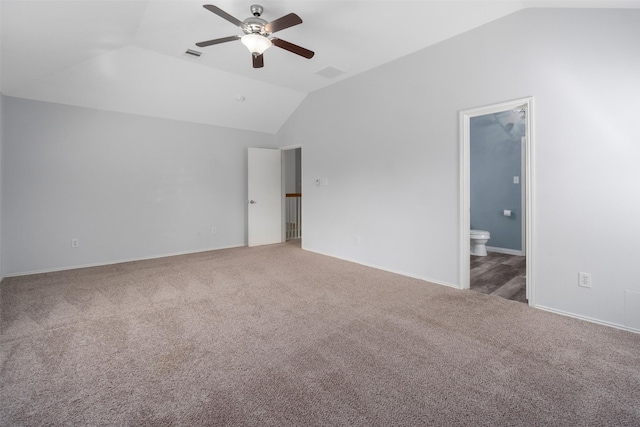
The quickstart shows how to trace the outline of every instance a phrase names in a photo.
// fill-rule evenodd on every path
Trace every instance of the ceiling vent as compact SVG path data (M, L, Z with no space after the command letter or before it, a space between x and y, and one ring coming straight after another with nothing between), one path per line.
M332 66L328 66L315 73L326 78L331 79L343 74L347 72L345 71Z

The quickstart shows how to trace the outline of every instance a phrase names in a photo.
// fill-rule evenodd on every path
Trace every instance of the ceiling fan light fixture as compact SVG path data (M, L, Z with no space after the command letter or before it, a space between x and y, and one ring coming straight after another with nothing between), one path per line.
M263 10L262 6L254 5L250 8L253 16L241 21L216 6L209 4L204 4L204 8L240 28L245 35L234 35L195 43L196 46L203 47L239 40L248 48L252 55L252 62L253 68L264 68L264 62L263 53L272 46L275 46L310 60L314 56L314 52L284 40L277 37L268 38L274 33L294 26L303 23L302 19L294 13L290 13L274 20L268 22L260 17Z
M247 35L242 36L241 41L249 50L253 54L260 55L270 47L272 46L271 40L264 36L256 33L246 34Z

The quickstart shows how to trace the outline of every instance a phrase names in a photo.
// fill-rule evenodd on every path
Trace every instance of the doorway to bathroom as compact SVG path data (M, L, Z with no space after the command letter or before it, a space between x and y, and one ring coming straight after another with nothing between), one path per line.
M468 289L534 305L534 284L532 276L532 242L531 237L532 213L532 97L460 112L461 162L460 268L461 288ZM477 240L478 232L471 233L471 229L483 231L482 235L489 240Z

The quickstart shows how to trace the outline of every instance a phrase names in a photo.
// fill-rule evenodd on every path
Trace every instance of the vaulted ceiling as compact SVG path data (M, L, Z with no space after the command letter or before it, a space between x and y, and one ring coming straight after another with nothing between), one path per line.
M264 7L263 19L270 21L294 11L304 23L276 33L278 37L314 51L316 56L309 60L279 48L271 48L264 53L265 68L253 69L249 51L238 41L201 48L195 46L196 42L242 33L238 27L203 8L203 4L213 4L241 20L250 16L250 2L223 0L138 1L90 0L58 1L0 0L1 26L1 88L4 95L71 105L271 133L277 131L309 93L381 65L522 9L530 7L640 7L640 1L526 0L471 0L357 1L317 0L255 1ZM200 58L186 54L187 49L203 52ZM340 75L324 77L326 70Z

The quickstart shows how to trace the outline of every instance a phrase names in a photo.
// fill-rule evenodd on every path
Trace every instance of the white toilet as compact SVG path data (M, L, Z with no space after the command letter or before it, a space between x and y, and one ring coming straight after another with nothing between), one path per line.
M470 241L471 245L470 254L476 256L487 256L486 244L490 237L490 232L483 230L475 230L471 229L470 232Z

